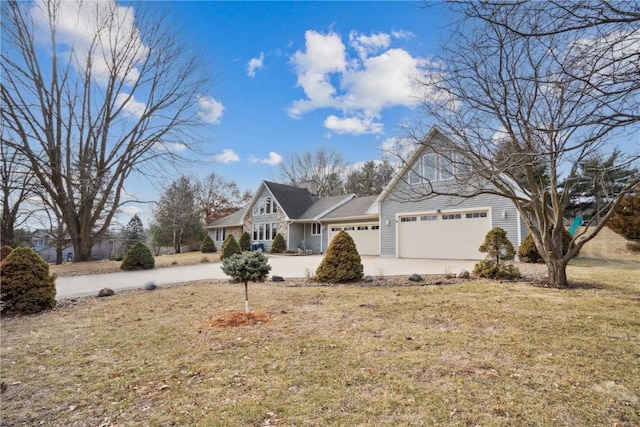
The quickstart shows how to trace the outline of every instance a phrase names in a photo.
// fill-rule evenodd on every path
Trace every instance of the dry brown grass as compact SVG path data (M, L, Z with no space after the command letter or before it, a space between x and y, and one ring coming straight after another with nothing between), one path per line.
M604 227L595 238L585 244L580 253L580 257L585 258L628 260L640 260L640 254L632 252L627 246L628 240L612 231L608 227Z
M640 262L621 261L598 264L589 259L589 266L571 266L568 273L574 281L587 277L593 285L571 290L545 289L525 283L466 282L443 286L366 287L353 285L301 287L291 280L281 284L267 283L250 286L251 304L269 314L270 322L233 328L219 327L212 321L243 305L244 287L224 282L206 282L172 287L152 292L136 291L106 299L90 298L88 304L63 306L40 315L2 321L2 380L7 388L2 394L2 425L86 426L165 425L213 426L436 425L530 426L537 425L590 426L640 426Z
M98 261L78 263L64 263L60 265L50 264L50 272L62 276L69 276L93 274L119 272L122 261L116 261L106 260L104 261ZM155 264L156 268L190 265L198 264L204 262L215 262L219 260L219 253L208 253L204 254L198 251L179 254L165 255L155 257Z

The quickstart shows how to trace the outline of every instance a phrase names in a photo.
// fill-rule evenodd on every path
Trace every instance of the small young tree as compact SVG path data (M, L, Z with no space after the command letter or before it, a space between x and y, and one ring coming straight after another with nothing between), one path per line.
M233 236L229 234L223 243L221 252L220 259L223 260L229 257L234 254L242 254L242 251L237 241Z
M153 269L155 265L155 260L151 251L147 246L140 242L137 242L126 254L121 265L121 269L125 271L148 269Z
M626 238L640 243L640 190L634 194L625 196L607 224L610 229Z
M250 236L248 232L244 232L241 236L239 240L239 244L242 251L249 251L251 247L251 240Z
M481 277L497 279L514 279L520 277L520 272L515 266L505 264L500 261L513 260L515 253L513 246L507 237L505 230L499 227L496 227L488 232L483 243L479 248L480 252L487 252L487 259L481 261L474 266L474 273Z
M144 228L141 220L136 213L130 220L124 229L122 235L123 241L123 245L122 249L124 253L128 253L129 249L139 242L143 242L145 237L144 234Z
M201 246L201 252L204 253L213 253L217 252L217 249L214 242L211 237L207 234L203 240Z
M55 275L49 275L49 265L34 251L28 247L17 247L1 262L0 291L0 299L3 305L3 310L22 313L36 313L54 307L56 303Z
M337 283L361 279L363 276L363 267L359 253L351 236L346 231L340 231L332 240L325 255L316 270L316 278L322 282Z
M222 267L223 272L235 280L244 283L245 291L245 312L249 313L248 281L259 282L264 281L272 267L268 264L267 259L261 251L255 251L242 254L235 253L224 259Z
M282 253L286 251L286 244L282 234L278 233L275 237L272 243L270 251L272 253Z

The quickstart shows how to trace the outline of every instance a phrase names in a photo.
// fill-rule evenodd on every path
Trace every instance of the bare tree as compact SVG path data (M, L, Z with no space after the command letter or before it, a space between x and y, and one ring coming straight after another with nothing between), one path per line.
M393 176L394 171L390 162L384 160L379 162L373 161L369 161L364 163L361 168L352 171L347 176L344 188L346 193L354 193L359 197L377 195L381 193Z
M623 197L639 185L640 176L629 177L616 196L601 205L593 218L603 218L599 224L588 222L583 230L575 235L566 254L562 248L563 218L570 200L571 188L576 182L579 165L593 156L605 158L617 149L609 141L626 133L637 139L640 106L638 84L640 60L637 18L608 25L599 23L596 31L589 31L587 16L597 11L591 2L481 2L466 2L452 2L463 15L451 40L447 42L429 80L421 82L426 90L422 105L426 116L438 125L448 137L437 139L428 149L440 155L448 173L457 179L444 183L427 180L427 184L411 197L456 196L466 198L484 194L496 194L512 200L533 237L548 269L550 283L560 287L567 286L566 267L568 262L577 255L581 247L599 232ZM636 165L640 154L627 152L618 159L621 167ZM411 132L418 144L425 144L425 131L416 126ZM571 19L549 19L550 14L571 16ZM517 29L530 29L532 34L523 34ZM545 30L534 34L535 28Z
M155 15L138 12L111 1L68 2L57 0L44 0L35 2L2 1L2 83L0 87L3 120L9 146L23 155L43 192L59 210L74 249L75 261L89 261L93 243L105 235L114 216L122 204L123 186L132 173L141 173L161 161L175 159L173 147L190 148L189 129L199 122L198 100L207 89L208 79L200 73L202 69L186 47L179 43L168 22Z
M209 224L220 218L235 212L251 200L252 194L249 190L242 192L235 181L227 181L215 173L212 173L203 180L196 183L196 201L198 204L205 224Z
M28 206L29 198L34 196L33 175L24 161L25 159L20 156L20 152L8 145L3 138L0 147L0 195L2 208L0 234L1 245L14 245L14 230L20 227L26 223L33 213L32 207Z
M325 197L343 194L344 192L342 180L342 176L346 167L346 163L342 154L333 149L319 148L314 152L308 151L301 155L297 154L292 154L287 160L280 164L280 180L286 184L296 186L307 181L313 181L317 186L317 195L320 197Z
M204 238L200 220L200 213L196 201L196 184L186 176L182 176L171 184L164 192L159 201L154 213L154 221L151 227L151 236L155 246L172 245L176 253L181 253L182 247L185 243Z

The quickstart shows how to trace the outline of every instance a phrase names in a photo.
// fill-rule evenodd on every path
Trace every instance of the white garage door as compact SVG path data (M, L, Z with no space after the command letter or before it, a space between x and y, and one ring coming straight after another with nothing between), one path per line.
M333 225L329 226L329 243L338 232L343 230L347 232L353 239L359 254L362 255L379 255L380 251L379 246L379 227L378 223L361 223L357 224L347 224Z
M491 219L487 210L480 211L458 212L448 212L429 214L400 216L397 223L398 249L398 257L403 258L463 259L483 259L485 255L478 251L479 246L483 243L485 235L491 228Z

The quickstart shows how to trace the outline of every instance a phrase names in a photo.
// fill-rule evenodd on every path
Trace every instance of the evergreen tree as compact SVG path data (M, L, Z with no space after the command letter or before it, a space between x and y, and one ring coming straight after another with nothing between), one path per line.
M354 193L359 197L377 195L381 193L386 185L392 179L393 169L388 161L379 162L369 161L363 165L361 169L351 172L347 177L345 185L345 193Z
M245 231L241 236L239 242L240 247L242 251L249 251L251 247L251 238L248 232Z
M247 252L243 254L235 254L224 258L222 268L223 272L238 281L244 283L245 291L245 312L249 313L248 281L259 282L264 281L272 267L267 263L267 259L261 251L255 251L253 252Z
M621 235L627 239L640 242L640 192L636 192L635 194L625 196L622 200L607 224L613 231Z
M316 277L319 281L331 283L338 283L361 279L363 276L363 267L360 256L357 250L355 243L350 235L344 231L340 231L332 240L325 255L316 270Z
M282 253L286 251L286 244L284 238L281 233L278 233L275 237L272 243L270 251L272 253Z
M581 163L578 175L573 178L574 182L570 190L571 201L567 209L568 217L572 218L579 215L586 219L601 215L602 210L608 211L607 207L620 193L630 178L638 175L638 170L625 165L617 164L621 152L616 150L606 159L594 156Z
M124 229L122 235L123 242L122 251L126 254L132 246L139 242L144 242L145 237L144 234L144 228L141 220L137 214L134 214Z
M516 279L520 277L520 272L515 266L505 264L500 261L513 260L516 253L513 246L509 240L504 229L499 227L495 227L486 234L483 244L479 247L479 251L487 253L487 259L477 263L474 268L474 273L481 277L497 279Z
M223 260L235 254L242 254L242 251L238 242L233 235L229 235L223 243L221 251L220 259Z
M202 253L213 253L217 252L217 249L214 242L210 236L206 235L202 242L201 247L200 249Z

